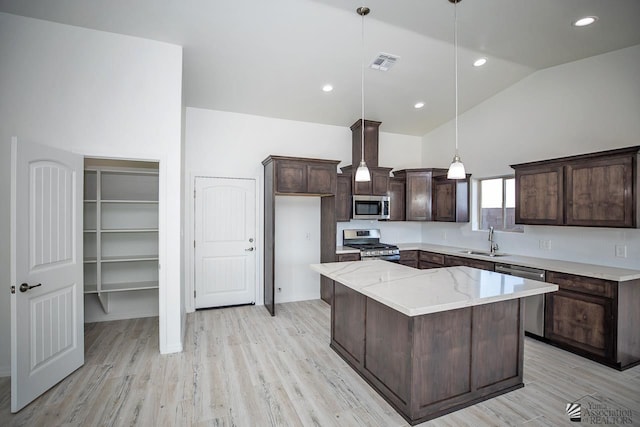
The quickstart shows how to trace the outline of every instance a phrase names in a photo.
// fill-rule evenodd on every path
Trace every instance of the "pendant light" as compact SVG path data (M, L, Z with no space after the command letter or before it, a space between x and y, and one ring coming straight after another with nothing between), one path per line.
M361 151L361 161L356 171L355 178L355 182L366 182L371 181L370 172L364 160L364 142L365 126L364 119L365 115L364 98L364 63L365 65L364 56L364 18L370 11L369 7L358 7L356 11L362 18L361 32L362 36L362 50L361 73Z
M451 164L448 170L447 177L449 179L466 179L466 174L464 166L460 158L458 150L458 52L457 29L457 3L462 0L450 0L448 1L454 4L454 57L455 79L455 153Z

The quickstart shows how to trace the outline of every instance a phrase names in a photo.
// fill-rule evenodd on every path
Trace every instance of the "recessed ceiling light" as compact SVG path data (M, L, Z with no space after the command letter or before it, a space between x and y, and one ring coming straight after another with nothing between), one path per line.
M480 67L486 64L488 59L483 57L476 60L473 64L474 67Z
M322 89L325 92L331 92L333 90L333 86L329 84L327 84L323 86Z
M415 109L419 109L424 107L425 103L423 102L417 102L414 106Z
M598 20L598 16L590 16L579 19L573 23L574 26L579 27L587 26L592 24Z

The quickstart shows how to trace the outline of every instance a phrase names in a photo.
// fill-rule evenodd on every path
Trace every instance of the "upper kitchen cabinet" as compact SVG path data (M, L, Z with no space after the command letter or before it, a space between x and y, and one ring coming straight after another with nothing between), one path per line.
M336 209L336 221L341 222L346 222L350 220L352 211L351 194L352 182L352 178L351 174L346 174L342 173L337 175Z
M563 225L564 198L563 193L564 184L563 179L563 165L555 163L548 164L518 165L511 166L515 169L516 190L515 217L515 223L520 224L543 225Z
M466 179L456 180L447 179L447 176L437 176L433 178L433 186L432 213L433 221L454 222L469 222L469 202L470 194L469 190L470 174L466 174Z
M446 176L448 169L444 169L424 168L426 169L405 169L394 172L394 177L404 179L405 185L405 213L407 221L432 221L432 216L433 178L437 176Z
M566 209L566 225L583 226L624 227L637 227L637 206L636 202L637 194L636 170L638 149L636 148L626 153L610 154L604 157L576 160L565 165L566 193L567 204Z
M405 221L405 180L400 178L389 178L389 189L388 193L390 198L390 221Z
M337 180L337 161L318 159L313 159L277 156L269 156L262 164L266 164L274 161L274 177L276 194L324 195L334 195L336 192Z
M387 196L390 174L392 168L376 167L369 166L368 168L371 176L371 180L366 182L355 182L355 169L352 164L341 168L342 173L352 177L352 194L357 195L374 195Z
M638 206L638 174L637 169L640 146L625 148L543 161L514 165L516 181L516 207L515 211L516 223L525 224L536 224L633 228L638 227L640 210Z

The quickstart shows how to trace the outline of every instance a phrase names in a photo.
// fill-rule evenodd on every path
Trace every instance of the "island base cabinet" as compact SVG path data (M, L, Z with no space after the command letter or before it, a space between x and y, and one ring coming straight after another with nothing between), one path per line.
M331 347L346 361L412 425L432 419L522 387L523 351L523 331L522 302L518 299L410 317L334 281L334 304L332 308L332 330Z

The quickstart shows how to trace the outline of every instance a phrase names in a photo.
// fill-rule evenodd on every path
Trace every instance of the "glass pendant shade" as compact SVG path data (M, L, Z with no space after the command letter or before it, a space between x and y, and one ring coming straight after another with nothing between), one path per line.
M359 166L356 171L355 177L355 181L358 182L367 182L371 180L371 178L369 170L364 160L361 160Z
M449 179L466 179L466 172L463 164L459 156L455 155L451 164L448 170L447 177Z

